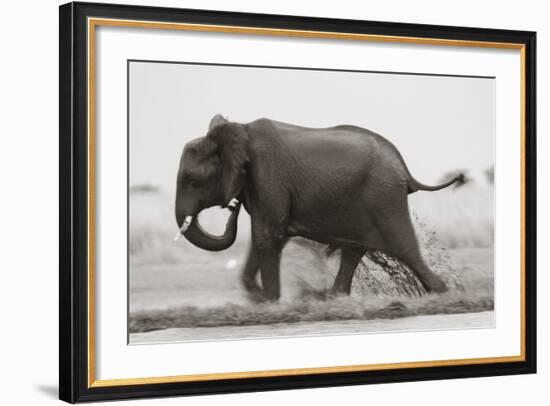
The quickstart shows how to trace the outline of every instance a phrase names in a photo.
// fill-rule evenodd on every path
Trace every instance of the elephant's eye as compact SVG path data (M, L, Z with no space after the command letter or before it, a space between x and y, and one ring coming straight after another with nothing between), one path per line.
M185 174L184 181L188 186L196 188L199 187L205 183L206 179L202 174L198 173L189 173L189 172Z
M186 179L186 183L191 187L198 187L200 182L199 181L197 178L188 176Z

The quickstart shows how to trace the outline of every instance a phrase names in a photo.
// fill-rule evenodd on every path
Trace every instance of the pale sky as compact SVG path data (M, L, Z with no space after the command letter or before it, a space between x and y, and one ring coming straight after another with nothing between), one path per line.
M401 152L413 176L423 183L436 183L445 172L464 168L480 182L484 182L482 172L494 164L495 134L495 79L392 74L314 71L304 70L130 62L130 175L130 185L145 183L159 185L167 194L174 195L176 174L182 148L187 141L205 135L211 118L218 112L233 121L245 123L264 117L288 123L311 127L325 127L343 124L352 124L377 132L392 142Z

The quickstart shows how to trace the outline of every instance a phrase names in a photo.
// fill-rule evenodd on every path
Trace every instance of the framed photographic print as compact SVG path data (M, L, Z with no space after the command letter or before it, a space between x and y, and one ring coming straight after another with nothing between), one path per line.
M84 3L68 3L60 8L60 398L68 402L314 387L528 373L536 372L536 288L535 36L532 32Z

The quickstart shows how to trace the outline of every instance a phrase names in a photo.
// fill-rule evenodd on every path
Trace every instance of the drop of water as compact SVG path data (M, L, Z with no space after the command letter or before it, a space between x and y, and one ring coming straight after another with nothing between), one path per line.
M234 269L237 265L237 260L235 259L230 259L226 264L226 269Z

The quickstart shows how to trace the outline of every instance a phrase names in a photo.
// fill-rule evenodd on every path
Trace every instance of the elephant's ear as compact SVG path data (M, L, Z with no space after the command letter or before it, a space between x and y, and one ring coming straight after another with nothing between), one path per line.
M224 204L228 204L231 199L236 197L241 192L245 178L245 166L249 159L248 145L249 139L248 133L242 124L226 122L222 124L214 126L207 136L218 144L218 152L221 164L222 178L222 184Z
M216 114L211 120L209 124L209 129L207 130L211 131L214 127L219 125L228 123L228 120L220 114Z

